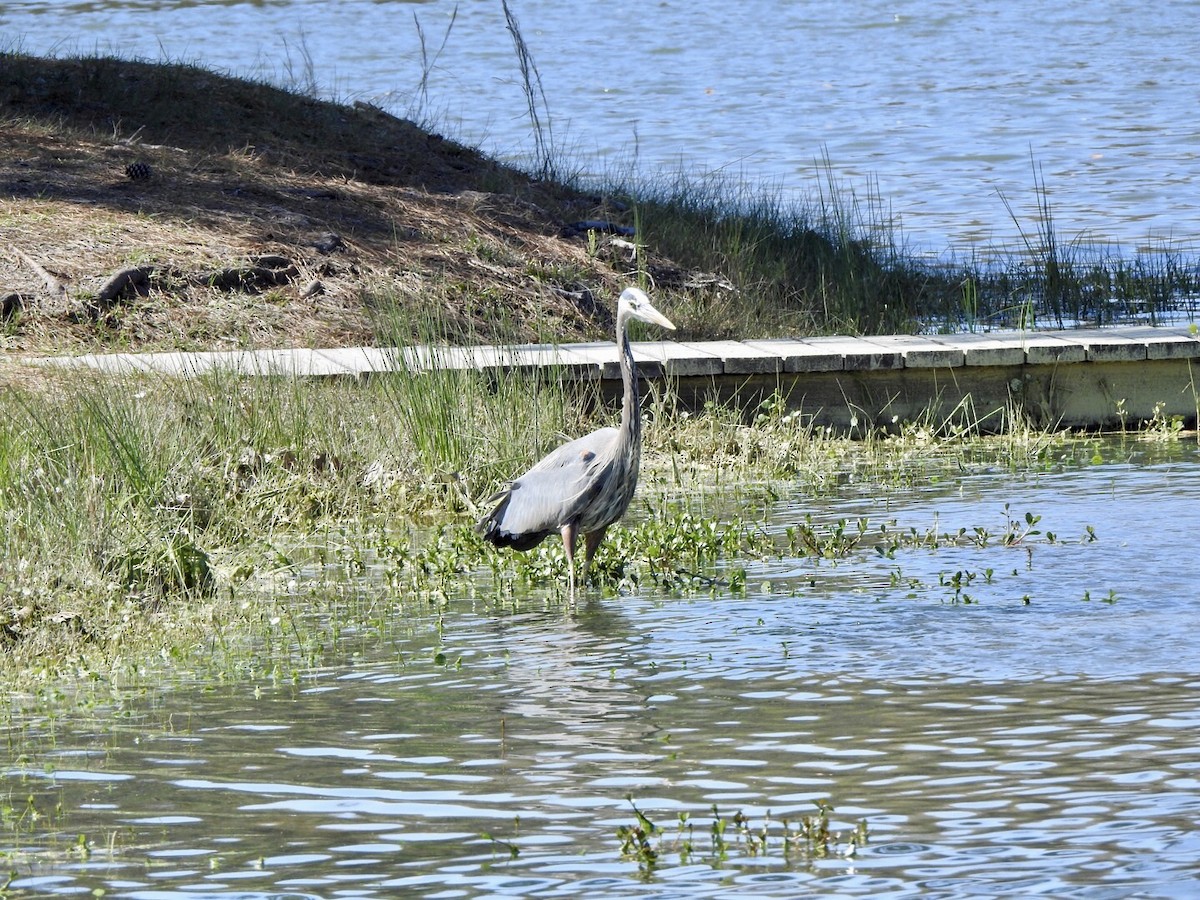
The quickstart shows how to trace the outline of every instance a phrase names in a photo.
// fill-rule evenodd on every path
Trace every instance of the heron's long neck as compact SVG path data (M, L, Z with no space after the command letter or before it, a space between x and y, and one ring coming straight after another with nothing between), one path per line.
M641 432L641 420L637 370L634 362L627 330L628 317L619 315L617 325L617 342L619 354L619 362L623 383L623 397L620 430L621 439L634 448L640 448Z

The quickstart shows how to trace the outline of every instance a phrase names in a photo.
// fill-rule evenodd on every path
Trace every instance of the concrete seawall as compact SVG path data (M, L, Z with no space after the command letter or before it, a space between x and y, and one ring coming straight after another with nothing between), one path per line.
M1070 331L922 336L820 337L800 339L700 342L634 342L634 353L644 380L665 382L685 407L698 408L711 399L754 407L776 393L816 424L853 429L924 419L937 423L957 419L999 430L1014 413L1043 426L1105 428L1176 415L1194 427L1200 402L1196 368L1200 361L1200 338L1189 329L1132 326ZM498 377L515 370L570 380L597 381L602 394L615 397L621 391L616 349L612 343L511 346L306 349L186 353L113 354L27 359L41 365L85 367L112 374L154 373L184 378L220 369L248 376L369 377L405 369L418 372L434 368L473 369Z

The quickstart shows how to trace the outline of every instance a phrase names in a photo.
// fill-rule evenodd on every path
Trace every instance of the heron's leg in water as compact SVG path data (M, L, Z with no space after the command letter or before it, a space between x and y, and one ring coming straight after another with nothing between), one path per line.
M577 529L575 523L569 523L561 527L561 533L568 567L570 596L574 597L575 587L574 555Z
M604 526L596 530L585 534L584 539L585 554L583 574L583 579L586 585L587 576L590 569L593 558L599 546L603 539L608 526Z

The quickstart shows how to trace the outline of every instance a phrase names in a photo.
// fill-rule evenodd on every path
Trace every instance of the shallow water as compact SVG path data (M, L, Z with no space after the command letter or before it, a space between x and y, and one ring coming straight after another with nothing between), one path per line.
M1195 506L1200 460L1191 452L1158 464L1106 464L1036 476L976 475L911 489L848 488L842 501L793 496L772 507L771 527L787 527L811 511L820 522L862 516L898 529L988 529L987 546L897 550L889 560L867 543L840 560L771 560L750 564L747 596L586 596L572 609L547 601L454 600L444 609L405 604L385 637L345 630L325 666L290 681L166 683L87 710L16 718L3 768L7 813L0 843L25 895L60 895L101 888L110 896L143 898L475 896L717 897L752 890L761 896L1190 896L1200 875L1200 662L1195 651ZM853 857L784 855L782 833L829 799L842 851L857 821L866 819L870 840ZM636 822L628 797L665 832L658 864L649 874L621 855L617 829ZM752 856L729 824L725 857L717 856L709 831L715 805L727 822L739 810L768 835L767 852ZM1006 546L1006 503L1014 519L1037 514L1039 533ZM690 816L694 854L682 860L677 842L681 813ZM946 579L987 569L961 590ZM21 817L29 795L45 819ZM86 859L74 847L80 833L92 844Z
M562 3L516 0L511 4L540 76L554 143L570 168L593 173L719 171L808 199L828 190L826 164L841 188L878 195L916 249L1014 247L1038 233L1036 182L1046 184L1060 242L1086 238L1120 244L1123 252L1171 241L1192 249L1200 232L1200 203L1191 187L1200 159L1195 100L1200 64L1194 45L1194 4L1180 0L1152 4L1091 0L1058 8L1030 0L985 5L929 0L825 2ZM502 158L528 159L533 146L519 70L500 4L431 0L272 0L61 2L22 0L0 6L0 44L35 52L112 52L131 57L194 62L351 100L365 100L442 127ZM430 62L425 87L418 20ZM441 54L436 55L454 11L458 13ZM1011 219L1003 198L1011 202L1021 228Z

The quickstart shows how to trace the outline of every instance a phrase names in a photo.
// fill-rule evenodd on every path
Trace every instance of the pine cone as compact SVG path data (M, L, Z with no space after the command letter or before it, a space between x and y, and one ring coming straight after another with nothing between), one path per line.
M125 167L125 175L132 180L142 180L150 178L153 174L150 166L143 162L131 163Z

